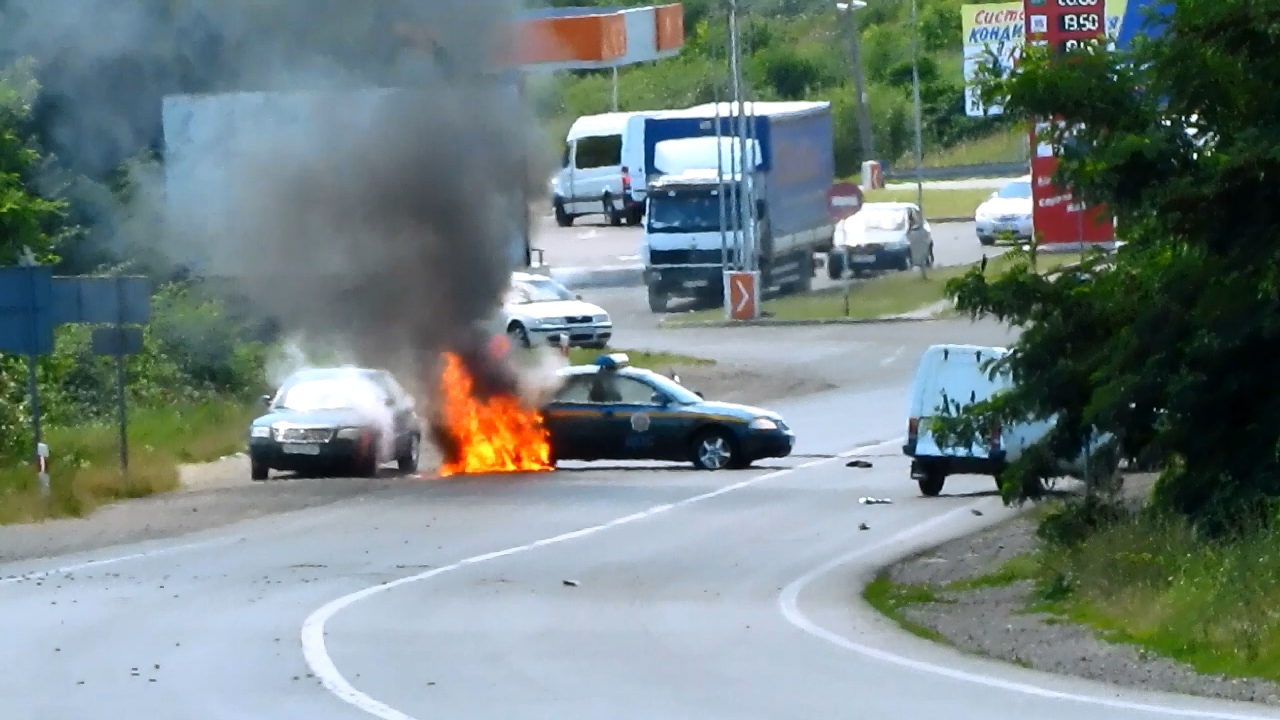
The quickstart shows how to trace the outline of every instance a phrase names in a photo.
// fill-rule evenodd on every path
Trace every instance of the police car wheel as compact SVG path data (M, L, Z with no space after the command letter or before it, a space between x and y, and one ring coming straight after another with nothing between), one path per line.
M734 438L726 431L718 429L712 429L699 434L695 439L693 445L693 463L697 468L705 470L719 470L734 467L738 464L738 450Z

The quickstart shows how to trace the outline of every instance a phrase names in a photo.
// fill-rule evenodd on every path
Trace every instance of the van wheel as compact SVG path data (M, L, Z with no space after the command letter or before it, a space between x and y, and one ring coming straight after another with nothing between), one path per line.
M944 487L946 475L940 468L932 467L925 469L925 477L918 479L918 485L923 496L930 497L934 497L939 495Z
M826 265L828 276L831 280L838 280L843 277L846 269L846 258L844 252L832 251L828 253Z
M626 214L626 224L630 226L635 226L641 223L643 216L643 208L638 207Z
M668 305L668 299L667 295L651 286L648 289L648 302L651 312L656 313L666 313Z
M561 227L571 227L574 221L574 217L566 212L562 201L557 199L554 204L554 212L557 225Z

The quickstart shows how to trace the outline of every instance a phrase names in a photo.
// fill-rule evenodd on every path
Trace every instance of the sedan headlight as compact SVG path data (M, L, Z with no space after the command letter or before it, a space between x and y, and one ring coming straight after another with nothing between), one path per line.
M750 422L749 429L754 430L774 430L778 429L778 425L776 421L768 418L756 418Z
M252 426L250 434L252 438L269 438L271 435L271 428L268 426Z
M593 322L598 323L606 323L610 322L610 318L608 314L598 314L593 317Z
M336 436L338 439L349 440L357 440L361 438L365 432L363 428L343 428L338 431Z

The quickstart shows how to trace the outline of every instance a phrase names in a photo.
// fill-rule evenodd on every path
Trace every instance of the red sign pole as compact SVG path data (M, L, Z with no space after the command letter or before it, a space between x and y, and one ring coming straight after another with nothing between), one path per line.
M1112 219L1104 206L1086 208L1066 189L1056 187L1050 180L1058 165L1057 150L1050 145L1050 123L1036 123L1030 132L1033 209L1033 225L1042 245L1072 246L1081 247L1086 243L1103 243L1115 240ZM1105 0L1024 0L1025 40L1031 45L1048 46L1058 55L1090 45L1105 47Z

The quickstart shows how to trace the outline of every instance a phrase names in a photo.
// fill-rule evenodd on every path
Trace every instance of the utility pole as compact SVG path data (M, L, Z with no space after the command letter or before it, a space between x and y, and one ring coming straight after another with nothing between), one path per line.
M751 202L751 198L746 193L747 157L746 119L742 99L742 75L738 21L738 0L730 0L730 36L731 54L730 59L733 88L733 102L730 108L736 108L737 118L736 138L739 149L739 164L740 172L736 184L737 188L738 206L735 208L740 232L738 240L742 271L754 270L754 251L748 239L748 224L749 220L747 203Z
M848 13L850 19L853 73L856 92L858 97L857 108L862 161L875 160L872 127L869 112L869 100L865 86L865 77L860 48L860 28L855 11L867 7L865 0L850 0L846 2L837 3L837 10Z
M920 87L918 65L919 54L918 47L918 27L917 10L918 0L912 0L911 10L912 30L912 67L913 89L913 107L915 142L914 158L915 162L917 193L917 206L923 214L922 141Z
M612 112L618 112L618 68L616 65L612 67L612 82L611 105Z

